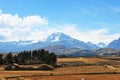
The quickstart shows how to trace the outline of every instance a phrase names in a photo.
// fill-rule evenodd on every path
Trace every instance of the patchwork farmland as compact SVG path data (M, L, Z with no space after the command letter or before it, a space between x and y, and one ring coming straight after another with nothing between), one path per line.
M38 70L13 70L7 71L9 70L4 70L4 67L6 66L1 66L0 69L0 79L3 80L118 80L119 77L120 79L120 62L117 56L117 61L116 59L106 58L107 57L101 58L94 57L90 58L85 58L79 57L77 58L59 58L57 59L57 63L58 67L53 70L48 71ZM114 58L116 58L115 56ZM37 68L37 65L36 66Z

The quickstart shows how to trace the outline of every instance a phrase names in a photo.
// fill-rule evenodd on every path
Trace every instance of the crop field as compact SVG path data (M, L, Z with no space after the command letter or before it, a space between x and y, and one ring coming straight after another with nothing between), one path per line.
M116 80L120 79L120 65L119 60L113 60L98 58L83 58L79 57L81 58L59 58L57 63L59 64L63 63L67 64L68 63L72 63L67 66L63 66L58 68L55 68L55 70L48 71L34 70L35 71L31 70L26 70L10 71L4 70L4 67L6 66L1 66L0 69L0 80ZM82 65L78 66L80 65L75 66L75 65L73 66L72 64L77 62L81 62L80 63L82 62L82 64L93 64L91 65ZM102 66L101 64L102 62ZM113 64L114 63L116 64ZM96 65L93 65L94 64Z

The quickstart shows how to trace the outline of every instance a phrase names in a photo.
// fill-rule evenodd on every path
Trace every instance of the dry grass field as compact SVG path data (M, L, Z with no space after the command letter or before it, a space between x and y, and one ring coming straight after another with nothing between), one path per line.
M19 80L119 80L120 78L120 74L101 74L99 75L72 75L58 76L49 76L45 77L47 76L33 77L23 78L19 78Z
M111 65L106 64L102 65L89 65L83 66L85 65L81 66L67 66L54 69L56 70L48 71L44 71L38 70L35 71L31 70L33 71L28 70L30 71L25 70L25 71L20 70L16 71L8 71L4 70L4 66L1 66L0 69L0 79L3 80L119 80L120 78L120 68L119 61L117 60L113 60L98 58L83 58L79 57L81 58L59 58L58 60L58 64L63 63L80 62L84 62L86 64L94 64L101 63L106 62L104 63L108 63ZM111 63L115 63L116 61L116 64L115 65Z
M62 63L67 62L78 62L91 63L104 62L112 61L110 60L97 58L85 58L79 57L77 58L60 58L56 61L59 63L60 63L64 62Z

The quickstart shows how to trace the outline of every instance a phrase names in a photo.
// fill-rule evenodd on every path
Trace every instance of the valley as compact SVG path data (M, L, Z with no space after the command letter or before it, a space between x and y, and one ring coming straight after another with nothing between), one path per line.
M119 78L120 74L120 51L118 46L117 48L113 46L112 48L109 46L116 44L117 46L116 42L118 40L116 40L109 44L111 45L105 46L104 43L102 43L97 46L97 45L90 42L86 43L73 38L63 33L53 33L43 42L24 41L14 42L0 42L0 52L3 53L3 57L1 54L1 59L3 58L5 62L6 56L7 56L12 52L11 56L13 57L13 62L16 61L16 62L21 63L21 60L23 60L23 63L30 64L32 65L23 65L25 64L17 65L19 69L13 70L9 70L9 68L8 66L8 70L5 70L6 65L1 65L0 68L0 80L49 80L96 80L116 80ZM41 63L48 63L48 61L50 65L54 58L51 54L53 53L55 53L57 63L55 67L55 63L54 66L54 68L50 68L53 70L48 70L44 68L43 69L39 66L41 66ZM46 55L42 56L40 56L44 53L42 52L46 52L44 54ZM9 60L9 59L10 55L8 58L8 62ZM41 61L43 57L43 62ZM119 39L118 41L117 43L119 43ZM50 54L48 54L50 51ZM21 58L20 56L21 54Z
M82 56L105 56L109 55L110 56L114 56L112 55L119 56L120 54L119 43L120 39L112 41L108 46L103 43L100 43L99 45L91 43L92 42L86 42L82 41L72 38L72 37L60 32L56 32L58 33L54 33L49 36L43 41L41 41L35 42L31 40L27 41L16 41L0 42L0 53L7 53L11 52L15 54L16 54L22 51L31 51L37 49L44 49L50 52L54 52L57 55L64 55L77 57Z
M120 79L120 62L118 58L120 58L120 57L100 57L102 58L94 57L79 57L77 58L59 58L57 59L57 63L58 67L53 70L49 71L37 70L13 70L9 71L5 70L4 69L5 66L1 66L0 69L0 75L1 73L0 78L2 80L18 80L16 79L23 80L49 80L47 79L52 80L77 80L75 79L82 80L107 80L105 79L110 80L114 80L112 79L117 80L119 77ZM100 78L97 78L98 77Z
M0 80L120 80L120 0L0 0Z

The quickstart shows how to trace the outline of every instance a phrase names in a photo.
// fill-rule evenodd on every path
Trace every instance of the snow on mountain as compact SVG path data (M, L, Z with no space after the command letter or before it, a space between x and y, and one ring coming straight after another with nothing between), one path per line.
M47 39L48 42L54 42L59 41L60 37L60 35L58 34L52 34L52 36L49 36Z
M15 42L17 41L5 42L0 42L0 52L17 52L25 50L31 50L43 48L49 46L59 45L57 46L61 45L65 46L67 48L77 48L89 50L98 49L99 47L94 44L90 43L86 43L82 41L75 39L63 33L57 32L59 33L54 33L47 37L47 38L45 41L41 41L35 42L31 40L27 41L19 41Z
M36 41L30 40L26 41L21 41L15 42L20 46L31 44L36 43Z
M92 44L93 45L89 45L89 44L79 40L73 38L63 33L57 32L59 33L54 33L49 36L46 40L45 43L47 43L47 45L59 45L57 44L63 45L69 48L75 48L88 49L97 49L98 47L97 46Z
M105 48L107 45L105 43L101 42L96 45L101 48Z
M49 36L48 37L46 40L46 42L55 42L65 40L72 39L67 35L66 35L63 33L57 32L59 33L54 33Z
M27 41L14 41L4 42L0 42L0 52L16 52L26 50L31 50L27 48L26 47L26 46L34 44L35 42L31 40Z
M109 44L107 47L110 48L119 49L120 51L120 38L116 40L114 40L110 43Z

